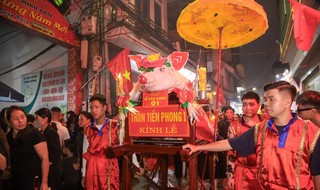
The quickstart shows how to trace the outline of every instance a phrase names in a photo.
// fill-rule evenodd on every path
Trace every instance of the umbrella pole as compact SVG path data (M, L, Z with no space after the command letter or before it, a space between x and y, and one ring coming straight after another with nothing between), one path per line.
M219 111L219 107L220 93L220 82L221 68L221 64L222 46L222 32L223 28L219 28L219 41L218 58L217 75L217 83L216 98L215 115L216 116L215 123L216 128L217 130L218 121ZM212 55L212 63L214 63L214 59L213 58L214 56ZM212 50L212 54L214 53L214 50Z
M222 32L223 28L219 28L219 40L218 59L218 63L217 70L218 68L217 77L217 84L216 97L215 116L215 137L217 136L218 130L219 111L219 107L220 93L220 80L221 64L222 46ZM213 190L217 189L215 187L215 181L216 163L216 159L215 159L217 155L216 154L218 153L214 153L213 159L212 170L213 168L212 175L212 181L211 179L212 188ZM214 56L213 54L215 53L213 49L212 52L212 64L214 64Z

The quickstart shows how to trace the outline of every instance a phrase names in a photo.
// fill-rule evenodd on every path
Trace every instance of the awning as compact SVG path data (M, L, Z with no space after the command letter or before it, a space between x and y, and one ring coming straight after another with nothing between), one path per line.
M12 88L2 82L0 82L0 102L24 102L24 95L18 92Z

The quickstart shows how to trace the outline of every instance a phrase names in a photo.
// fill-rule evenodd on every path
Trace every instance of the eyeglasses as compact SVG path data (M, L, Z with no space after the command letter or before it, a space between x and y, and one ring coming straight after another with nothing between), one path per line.
M314 107L310 107L312 108L307 108L301 109L297 108L296 112L299 113L305 111L307 111L313 109L318 109Z

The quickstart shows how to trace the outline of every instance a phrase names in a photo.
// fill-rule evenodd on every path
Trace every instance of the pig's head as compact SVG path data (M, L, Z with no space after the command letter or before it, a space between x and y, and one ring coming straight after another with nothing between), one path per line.
M148 56L144 58L141 56L131 56L132 59L135 60L139 68L144 72L139 76L138 80L138 84L141 90L147 92L154 92L167 90L170 91L175 88L184 89L184 88L188 81L188 79L178 72L186 63L188 59L189 54L186 52L174 52L166 58L161 57L159 54L153 54Z
M174 91L177 95L182 106L187 108L190 120L197 119L197 106L194 106L195 95L194 92L193 85L188 79L178 72L186 63L188 59L189 55L187 52L174 52L166 58L161 57L159 54L153 54L146 57L142 57L141 55L135 56L130 56L130 58L134 60L141 71L143 71L138 78L138 82L135 84L133 89L130 93L130 100L136 101L140 98L141 92L157 92L167 90L169 93Z
M141 86L142 91L150 92L154 92L167 90L172 91L173 88L177 88L182 89L184 88L188 80L188 79L178 72L178 71L171 67L167 67L166 65L162 65L164 66L154 68L154 70L150 72L145 72L140 75L138 79L138 82Z
M138 82L135 84L133 89L130 93L130 100L137 101L141 94L141 92L156 92L168 90L168 92L174 92L176 93L183 108L187 108L190 122L194 122L194 119L198 120L198 114L204 113L203 109L196 105L194 92L193 85L188 79L178 72L186 63L188 59L189 55L187 52L174 52L166 58L161 57L159 54L153 54L146 57L142 57L141 55L135 56L130 56L130 58L134 60L141 71L143 71L138 78ZM201 130L196 131L196 137L202 139L209 140L213 139L213 128L205 114L201 114L204 115L201 120L205 120L204 124Z

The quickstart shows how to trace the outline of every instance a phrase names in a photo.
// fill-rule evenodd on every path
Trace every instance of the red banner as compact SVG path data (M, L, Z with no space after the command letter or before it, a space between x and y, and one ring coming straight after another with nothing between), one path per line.
M105 65L108 67L114 78L116 80L117 94L119 96L129 95L129 93L132 89L133 88L132 75L131 69L130 60L128 56L130 52L131 51L127 48L126 48L121 52L108 63Z
M3 1L0 1L0 16L1 16L14 22L41 33L53 40L58 40L63 42L72 46L79 46L79 42L74 32L70 28L69 24L67 21L60 13L49 1L45 0L26 0L22 1L14 0L7 0Z
M301 3L299 3L294 0L290 0L290 2L294 9L294 13L293 17L294 21L294 37L296 40L297 47L302 50L309 51L311 47L314 36L318 26L318 24L320 21L320 11L316 10Z
M129 131L129 136L134 137L190 137L190 128L187 111L177 104L178 105L170 105L163 107L152 108L152 107L147 108L139 107L135 107L139 112L135 114L129 113L128 119Z

